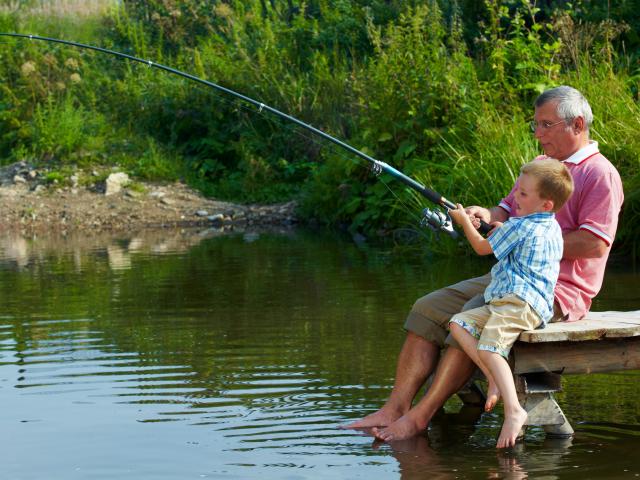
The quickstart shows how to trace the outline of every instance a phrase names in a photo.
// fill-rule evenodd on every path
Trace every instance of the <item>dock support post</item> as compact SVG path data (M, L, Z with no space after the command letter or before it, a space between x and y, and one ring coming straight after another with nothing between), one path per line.
M547 435L555 437L571 437L575 432L553 396L554 392L561 391L561 375L547 372L542 373L515 375L516 388L521 404L528 414L527 425L537 425L543 427Z

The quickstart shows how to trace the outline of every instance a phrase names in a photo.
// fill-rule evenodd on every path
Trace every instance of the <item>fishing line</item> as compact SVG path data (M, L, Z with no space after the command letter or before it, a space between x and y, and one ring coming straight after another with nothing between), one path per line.
M187 73L150 60L146 60L127 54L95 46L53 38L13 33L0 33L3 36L42 41L76 47L82 49L97 51L157 68L208 86L217 91L236 98L257 108L259 114L265 111L290 122L314 134L371 163L372 170L378 177L383 171L413 189L432 202L446 209L456 208L456 204L450 201L438 193L421 184L390 165L378 160L313 126L254 99L222 86ZM441 230L453 236L457 236L450 218L446 212L424 208L423 213L422 223L435 230ZM479 229L482 233L486 233L492 228L486 223L482 221ZM388 189L392 190L385 184Z

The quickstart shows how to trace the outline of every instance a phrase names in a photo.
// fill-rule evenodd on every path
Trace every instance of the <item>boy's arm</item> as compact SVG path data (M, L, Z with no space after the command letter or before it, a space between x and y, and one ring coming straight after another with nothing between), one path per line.
M456 209L448 210L451 217L456 223L462 227L466 237L476 253L480 255L487 255L493 253L493 250L488 240L480 235L472 223L468 215L460 204L458 204Z

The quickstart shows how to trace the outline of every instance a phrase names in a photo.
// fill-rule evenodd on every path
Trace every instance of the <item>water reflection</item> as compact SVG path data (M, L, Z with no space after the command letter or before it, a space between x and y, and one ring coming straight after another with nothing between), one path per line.
M80 470L83 476L130 478L183 478L193 476L223 478L317 478L327 476L338 478L605 478L606 468L620 478L637 474L640 464L629 451L640 447L637 372L571 378L559 400L578 432L575 440L558 444L546 438L541 430L531 430L526 443L509 452L497 452L494 447L502 417L461 407L454 399L432 425L427 435L389 445L378 444L365 432L340 431L335 427L376 409L387 396L393 380L396 356L403 339L402 318L415 298L426 291L487 270L488 264L482 261L400 259L386 252L346 243L332 237L302 231L225 233L211 230L164 230L142 234L81 238L37 238L4 237L0 242L0 415L0 426L11 441L6 447L6 474L16 478L66 477ZM600 301L604 309L615 309L621 296L638 299L636 275L611 270Z
M388 450L398 463L399 469L399 479L412 480L428 478L441 479L476 478L519 480L529 478L537 478L542 474L546 479L571 478L573 466L566 462L576 459L571 457L571 450L574 440L546 438L531 445L520 443L514 448L501 452L491 446L481 447L470 441L471 434L469 426L455 425L460 421L452 418L445 420L441 416L431 426L427 434L407 440L393 442L388 445L375 440L372 445L373 450Z
M228 235L234 232L221 228L209 228L195 229L150 229L134 234L121 233L113 234L101 232L90 236L79 234L60 236L38 236L28 237L15 233L10 233L0 238L0 263L24 268L32 261L50 256L73 255L77 268L82 268L82 256L89 253L95 255L106 254L109 265L113 270L131 269L131 255L136 253L157 254L175 254L187 251L205 240ZM286 227L272 227L243 233L242 238L248 243L258 240L262 234L287 236L294 230Z
M29 250L27 240L20 235L16 234L4 237L0 239L0 254L3 259L14 261L18 268L22 268L28 264L29 256Z

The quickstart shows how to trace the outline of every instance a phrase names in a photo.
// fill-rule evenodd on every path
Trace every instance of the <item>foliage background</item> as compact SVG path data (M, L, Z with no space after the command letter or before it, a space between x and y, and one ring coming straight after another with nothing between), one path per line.
M623 176L626 200L616 243L624 252L640 253L640 167L640 87L640 1L601 2L591 1L457 0L421 1L377 0L282 2L262 0L132 0L92 2L21 0L0 7L0 31L29 33L93 44L159 62L223 85L303 120L392 165L448 197L464 204L493 205L509 190L520 166L540 151L527 126L535 97L546 88L563 84L575 86L587 96L596 116L591 135ZM242 202L268 202L298 199L303 217L362 234L396 238L399 231L421 232L416 219L425 202L390 178L376 179L361 161L301 129L205 87L147 67L92 52L33 41L4 39L0 44L0 156L2 163L24 160L67 168L114 164L143 180L184 180L211 196Z

